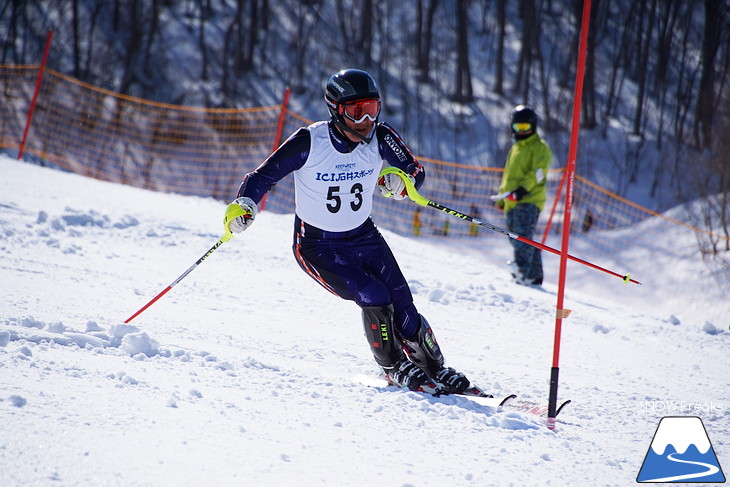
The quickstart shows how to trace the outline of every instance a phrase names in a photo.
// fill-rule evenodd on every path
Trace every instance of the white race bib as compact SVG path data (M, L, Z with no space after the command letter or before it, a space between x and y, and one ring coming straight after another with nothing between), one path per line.
M334 148L329 135L328 122L324 121L312 124L308 128L312 140L308 158L304 166L294 173L296 214L307 223L327 231L347 231L358 227L370 216L372 209L372 198L383 163L379 153L377 140L375 138L368 144L360 144L350 153L340 153Z

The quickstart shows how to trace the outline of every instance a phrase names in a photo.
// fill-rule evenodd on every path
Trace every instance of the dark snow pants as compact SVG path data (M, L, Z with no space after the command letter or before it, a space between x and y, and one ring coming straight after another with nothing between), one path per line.
M404 339L410 338L417 332L420 322L410 289L388 245L370 218L357 228L346 232L328 232L308 224L296 216L295 221L293 251L298 264L306 273L327 290L344 299L354 301L359 306L384 306L392 303L394 310L394 323L397 333Z
M526 283L533 284L542 284L543 278L543 272L541 254L539 249L515 239L509 238L514 251L514 260L522 277ZM536 205L528 203L518 204L506 213L507 230L529 239L533 240L534 234L540 211Z

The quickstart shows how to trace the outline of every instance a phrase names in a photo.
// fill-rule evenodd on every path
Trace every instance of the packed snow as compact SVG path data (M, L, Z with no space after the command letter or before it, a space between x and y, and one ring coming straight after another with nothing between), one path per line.
M0 486L344 485L353 486L633 486L662 416L700 416L726 476L730 470L730 349L728 284L709 278L691 237L653 235L652 252L635 249L627 235L605 235L626 242L615 262L628 263L641 287L569 262L565 306L573 311L562 323L559 399L572 399L551 430L541 417L477 404L461 396L434 397L377 385L378 372L364 337L358 307L323 290L299 269L291 252L292 216L262 212L250 230L219 247L167 294L128 324L123 322L196 262L221 238L224 203L210 199L156 193L82 177L0 156L0 464ZM545 255L546 282L541 290L514 284L504 263L512 253L507 239L481 239L479 244L402 236L383 230L412 288L417 308L430 320L448 362L491 393L547 401L556 314L558 257ZM590 249L576 245L570 252L591 262ZM672 262L678 248L689 257Z

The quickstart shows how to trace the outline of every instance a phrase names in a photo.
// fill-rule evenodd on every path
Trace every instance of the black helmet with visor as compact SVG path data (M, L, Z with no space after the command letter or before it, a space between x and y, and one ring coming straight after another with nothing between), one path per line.
M524 105L519 105L512 111L510 126L513 137L518 140L526 138L535 133L537 126L537 116L535 112L531 107Z
M345 118L359 124L366 119L376 123L381 109L381 103L379 91L374 79L367 72L357 69L345 69L336 73L329 78L326 87L324 97L332 119L339 129L354 134L366 143L370 142L372 135L367 138L348 128L345 123Z

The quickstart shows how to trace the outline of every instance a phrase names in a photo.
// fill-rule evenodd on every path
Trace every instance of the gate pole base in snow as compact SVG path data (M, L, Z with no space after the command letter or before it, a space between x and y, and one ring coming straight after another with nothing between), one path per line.
M548 418L554 419L557 414L557 401L558 385L559 367L552 367L551 370L550 385L548 407Z

